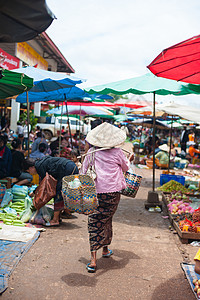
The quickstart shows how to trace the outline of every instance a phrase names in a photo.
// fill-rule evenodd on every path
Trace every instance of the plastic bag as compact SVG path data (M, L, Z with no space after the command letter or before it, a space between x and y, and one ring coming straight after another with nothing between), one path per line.
M28 222L32 215L32 211L30 207L28 207L28 208L24 210L22 214L20 220L21 218L21 221L25 223Z
M5 194L4 195L3 199L1 203L1 207L4 207L8 205L11 200L12 202L13 197L13 193L12 195L11 190L6 190Z
M29 221L31 224L46 225L46 223L47 223L52 219L54 214L54 210L52 208L45 206L42 207L42 208L34 212L31 217Z
M54 210L53 209L46 206L43 206L41 209L42 214L43 218L46 222L51 222L49 221L53 218L54 212Z

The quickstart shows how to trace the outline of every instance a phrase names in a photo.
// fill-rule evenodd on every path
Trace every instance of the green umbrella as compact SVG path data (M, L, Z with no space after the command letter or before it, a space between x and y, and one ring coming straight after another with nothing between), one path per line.
M171 94L179 96L190 94L200 94L200 86L184 83L177 82L173 80L157 77L151 73L144 74L146 75L119 81L106 84L100 85L84 89L89 93L97 93L106 94L111 93L121 95L129 93L136 94L140 94L153 93L153 148L154 146L153 153L153 193L155 188L155 128L155 94L162 95L167 95Z
M104 94L113 93L119 95L128 94L126 93L139 94L154 93L160 95L166 95L170 94L177 95L184 95L192 93L200 93L199 89L195 89L193 85L189 85L185 83L181 83L171 80L157 77L151 73L144 74L145 75L128 79L110 83L96 86L89 88L85 88L86 92L91 93L99 93Z
M17 95L29 90L33 87L33 79L23 74L14 72L13 71L3 70L2 71L2 76L3 76L0 80L0 99L3 99Z

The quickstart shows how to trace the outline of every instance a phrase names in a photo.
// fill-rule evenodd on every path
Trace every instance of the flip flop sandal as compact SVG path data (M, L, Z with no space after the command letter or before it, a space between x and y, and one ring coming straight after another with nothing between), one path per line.
M110 249L107 250L110 251L106 254L102 254L102 257L106 258L110 257L113 253L114 252Z
M89 262L86 266L86 270L87 269L89 273L95 273L96 271L96 266L90 266L90 264Z

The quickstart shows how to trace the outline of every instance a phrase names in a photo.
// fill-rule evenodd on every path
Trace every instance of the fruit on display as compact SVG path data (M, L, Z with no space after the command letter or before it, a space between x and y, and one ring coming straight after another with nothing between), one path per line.
M195 233L197 232L197 228L196 224L192 222L186 218L184 218L186 219L179 222L179 227L181 230L182 231L186 231Z
M193 282L194 290L197 294L198 299L200 299L200 280L196 279L194 279Z
M171 192L176 191L181 192L185 194L191 194L191 191L183 186L182 184L176 181L172 180L170 180L170 181L159 187L157 189L164 192Z
M168 203L172 202L174 200L182 201L185 202L192 203L192 200L190 200L189 196L186 195L179 191L180 192L173 191L175 192L171 192L168 196L167 194L165 197Z
M194 210L189 204L188 202L184 202L181 200L182 201L174 200L172 201L167 205L169 210L171 214L179 215L187 213L193 214Z
M195 222L200 222L200 208L199 208L195 210L192 217L194 223Z

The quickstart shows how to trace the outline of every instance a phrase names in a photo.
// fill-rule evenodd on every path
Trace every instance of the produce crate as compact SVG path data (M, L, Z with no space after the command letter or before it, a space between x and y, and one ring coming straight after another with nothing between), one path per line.
M172 180L176 181L180 183L184 186L185 182L185 177L180 175L165 174L161 174L160 177L160 184L161 186L166 183L170 181L171 180Z
M164 194L163 192L162 196L162 200L167 210L169 216L169 220L172 225L176 231L180 239L183 244L189 244L187 243L191 240L200 240L200 233L186 232L184 232L180 230L178 222L175 221L173 217L173 216L168 209L167 203L168 204Z
M200 233L186 232L181 231L177 222L173 220L173 226L176 231L178 234L180 239L183 244L188 244L189 242L189 240L200 240Z

